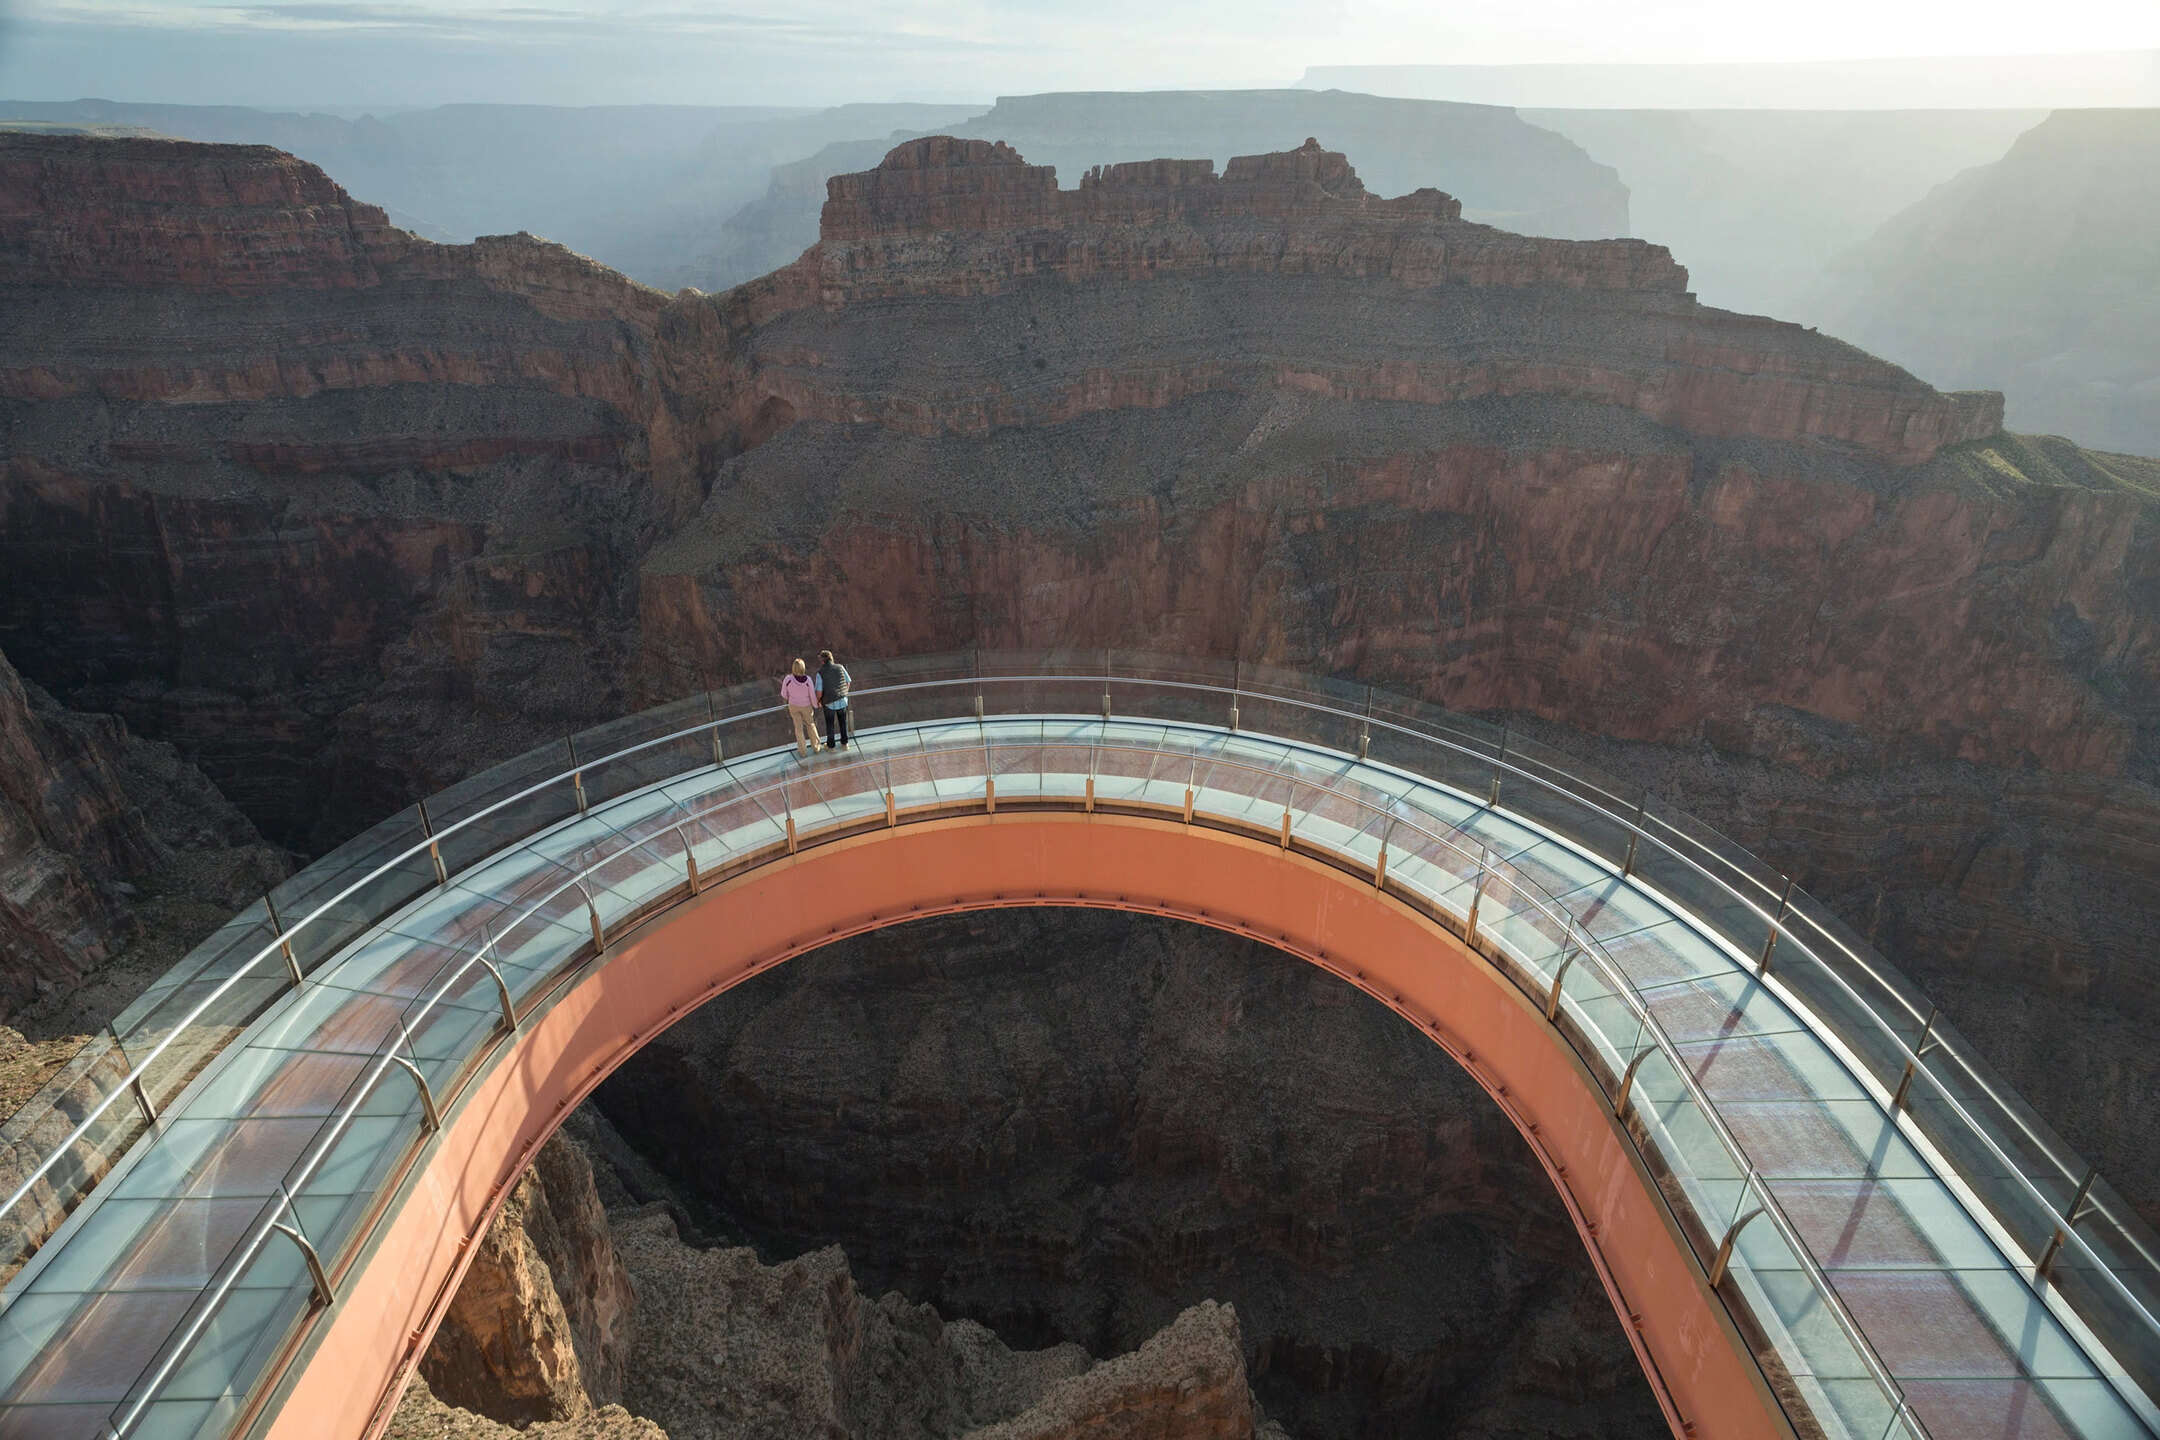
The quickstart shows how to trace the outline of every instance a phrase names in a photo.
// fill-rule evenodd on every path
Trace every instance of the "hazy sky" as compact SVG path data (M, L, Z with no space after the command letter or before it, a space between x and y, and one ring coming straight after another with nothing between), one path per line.
M2160 47L2160 4L2150 0L1816 0L1792 6L1749 0L1256 0L932 0L451 0L435 4L343 0L0 0L0 98L105 99L326 108L476 101L550 103L827 104L856 99L975 99L1045 90L1293 85L1307 65L1859 58L1896 55L2044 53Z

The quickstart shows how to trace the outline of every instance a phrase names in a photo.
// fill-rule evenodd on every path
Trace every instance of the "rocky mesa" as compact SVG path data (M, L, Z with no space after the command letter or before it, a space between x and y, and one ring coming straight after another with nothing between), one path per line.
M401 235L289 156L243 147L18 135L0 137L0 643L25 675L76 709L112 713L201 766L270 837L304 853L491 759L642 702L760 673L813 643L856 655L966 646L1126 646L1308 667L1515 719L1690 804L1797 875L1932 987L2060 1126L2150 1210L2160 1001L2143 959L2160 940L2160 621L2155 464L2002 433L1994 396L1945 394L1828 335L1699 305L1660 246L1523 237L1466 222L1441 190L1378 198L1321 144L1214 165L1174 160L1107 166L1071 188L996 142L928 137L828 186L823 238L793 264L723 295L659 295L530 236L443 247Z

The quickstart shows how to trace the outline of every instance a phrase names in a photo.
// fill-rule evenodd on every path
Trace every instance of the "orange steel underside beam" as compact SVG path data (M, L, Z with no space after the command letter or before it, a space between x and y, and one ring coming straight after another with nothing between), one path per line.
M1497 1101L1538 1156L1565 1203L1675 1433L1679 1437L1791 1437L1792 1428L1668 1212L1596 1081L1528 999L1454 934L1356 876L1257 839L1143 817L1021 811L919 822L819 845L752 870L666 912L616 943L522 1028L453 1113L345 1281L335 1311L318 1320L258 1432L282 1440L378 1436L433 1333L480 1238L539 1146L612 1069L691 1009L756 973L838 938L932 914L1016 905L1089 905L1164 915L1250 935L1329 970L1389 1005L1451 1054Z

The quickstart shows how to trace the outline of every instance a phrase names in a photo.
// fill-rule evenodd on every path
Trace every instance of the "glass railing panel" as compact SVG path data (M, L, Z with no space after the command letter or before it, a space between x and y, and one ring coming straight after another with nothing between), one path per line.
M1370 864L1376 860L1382 831L1392 816L1384 806L1387 797L1367 787L1314 784L1295 787L1293 832L1296 837L1336 854ZM1373 804L1364 797L1375 794L1383 803Z
M2119 1268L2142 1273L2147 1284L2160 1283L2160 1241L2105 1176L2094 1175L2088 1189L2083 1229L2108 1263ZM2160 1318L2160 1303L2147 1305L2147 1309ZM2156 1302L2160 1302L2160 1292L2154 1292Z
M1882 1023L1881 1017L1858 998L1825 966L1815 952L1781 939L1772 953L1771 977L1803 1006L1816 1021L1842 1042L1865 1073L1886 1090L1894 1090L1918 1035L1902 1036Z
M143 1089L161 1111L212 1058L293 987L281 958L260 962L253 970L223 981L198 980L172 992L166 1003L176 1020L191 1016L185 1024L162 1030L152 1016L138 1028L134 1042L125 1048L133 1067L141 1071Z
M477 774L457 781L427 798L430 823L440 833L507 798L568 770L566 745L559 738L537 746Z
M1107 663L1118 677L1137 682L1166 682L1229 691L1237 687L1244 666L1234 660L1205 656L1189 656L1150 651L1112 648L1108 653Z
M1484 760L1484 782L1488 785L1506 733L1505 727L1454 712L1421 700L1384 691L1374 692L1372 714L1377 734L1382 722L1428 738L1448 748L1470 751Z
M777 814L778 796L768 806L766 798L753 792L734 795L712 804L700 804L682 826L697 854L702 876L711 876L785 841L784 812Z
M420 1058L440 1104L447 1104L458 1088L467 1062L475 1058L503 1029L502 1007L492 979L482 967L475 965L452 972L439 990L409 1002L404 1014L404 1041L410 1053Z
M1565 789L1552 787L1511 772L1502 777L1500 805L1511 813L1574 844L1616 867L1625 863L1631 831L1626 821L1608 814L1595 803L1578 797ZM1528 764L1520 755L1511 757L1509 764Z
M796 810L799 828L849 827L872 817L883 817L885 754L865 748L858 755L852 747L848 754L831 758L788 785L790 802Z
M302 926L317 908L386 862L410 850L424 846L425 832L416 807L408 807L351 839L272 888L271 899L279 925L288 932Z
M19 1133L7 1157L4 1195L12 1195L30 1181L28 1190L0 1220L0 1277L12 1275L56 1229L147 1127L147 1118L131 1096L120 1092L125 1070L116 1051L104 1050L90 1056L68 1091L30 1127Z
M169 1025L172 1013L163 1003L175 988L195 980L226 977L246 967L274 939L265 902L256 901L225 922L120 1012L112 1023L113 1030L125 1040L152 1014L162 1014Z
M974 713L974 696L984 693L986 711L991 703L988 692L968 678L899 678L890 683L871 684L860 667L850 666L852 681L850 705L852 727L855 731L930 721L947 721ZM747 730L739 744L730 734L730 753L792 743L792 729L785 710L758 719L754 738ZM780 704L775 688L771 704Z
M1653 1177L1677 1215L1681 1216L1691 1244L1706 1266L1713 1262L1718 1240L1747 1189L1745 1167L1729 1152L1721 1134L1664 1050L1655 1048L1638 1060L1629 1099L1631 1124L1656 1154ZM1613 1032L1626 1022L1616 1010L1599 1022ZM1594 1004L1583 1008L1594 1014L1605 1007Z
M1361 717L1375 692L1374 687L1361 682L1246 661L1238 670L1236 678L1240 690L1247 694L1295 700Z
M637 727L616 727L620 733L598 734L589 731L577 741L581 779L588 806L599 806L615 798L714 764L712 713L703 696L655 708L638 717Z
M1465 735L1459 744L1448 744L1415 731L1400 728L1401 721L1386 722L1377 713L1369 732L1368 761L1408 771L1459 793L1473 804L1484 804L1490 796L1497 742L1488 748L1478 737Z
M1870 1006L1884 1013L1902 1033L1908 1015L1915 1028L1933 1007L1930 1000L1912 980L1882 958L1878 951L1813 896L1796 887L1791 899L1786 922L1798 940L1817 952L1826 964L1845 977Z
M1009 722L996 726L991 733L998 742L991 745L988 752L988 768L997 785L998 801L1004 803L1079 793L1084 785L1084 773L1067 785L1062 778L1046 771L1044 750L1039 738L1032 742L1023 737L1028 730L1040 735L1040 726L1031 724L1016 726Z
M1504 864L1490 870L1479 903L1478 938L1495 943L1528 971L1534 981L1545 974L1572 945L1571 929L1565 912L1534 883Z
M2114 1272L2089 1252L2066 1240L2049 1265L2049 1284L2092 1329L2116 1365L2128 1376L2151 1377L2151 1383L2160 1384L2160 1327L2153 1322L2159 1317L2152 1305L2148 1271Z
M1113 722L1106 730L1106 738L1095 754L1098 803L1112 802L1166 808L1182 808L1183 796L1196 775L1196 761L1192 756L1174 751L1167 752L1148 743L1139 726L1129 722Z
M1747 1222L1737 1234L1724 1290L1739 1300L1744 1328L1754 1329L1775 1388L1794 1394L1826 1433L1859 1439L1889 1434L1897 1422L1901 1399L1892 1382L1872 1367L1861 1342L1841 1321L1832 1299L1769 1214L1762 1214ZM1766 1202L1753 1187L1742 1198L1740 1216Z
M1317 746L1345 755L1356 755L1366 725L1360 716L1322 707L1317 701L1280 698L1265 694L1245 693L1238 697L1240 731Z
M1516 778L1518 783L1532 783L1561 791L1624 820L1632 819L1648 798L1640 787L1621 780L1577 757L1511 730L1507 738L1507 763L1526 773Z
M963 681L980 672L974 665L970 652L959 651L911 656L867 656L844 659L856 691L876 687L893 687ZM766 693L776 693L779 675L777 667L772 679L764 684ZM806 663L816 658L813 654L803 656Z
M1093 776L1102 723L1098 721L1058 721L1045 723L1038 762L1038 771L1044 778L1042 785L1043 793L1071 797L1085 794L1087 780Z
M1737 898L1697 864L1663 846L1646 842L1638 847L1631 878L1637 885L1649 887L1676 909L1728 941L1747 964L1761 958L1771 929L1768 917ZM1774 913L1774 898L1769 908Z
M435 885L437 879L417 812L406 812L396 825L370 832L376 847L357 872L318 877L309 871L273 891L277 914L303 971L311 971L370 926Z
M1480 868L1475 845L1465 848L1459 836L1406 819L1389 832L1387 844L1389 859L1389 887L1407 890L1423 899L1432 909L1460 920L1467 912Z
M458 875L514 845L577 814L576 790L571 780L558 775L566 754L559 748L549 765L557 768L535 782L541 787L528 794L522 788L509 792L513 798L490 802L498 807L465 822L461 828L445 830L443 822L435 820L438 837L436 843L448 873Z
M586 871L586 881L598 905L604 924L611 936L618 927L689 893L689 879L684 835L671 829L652 839L619 849Z
M2042 1254L2059 1218L2016 1170L1971 1127L1929 1077L1922 1075L1908 1088L1904 1108L1926 1138L2009 1235L2021 1254L2012 1258L2029 1262Z
M1773 908L1784 894L1787 877L1694 816L1651 799L1643 822L1647 831L1687 854L1758 906Z
M1640 1020L1627 1012L1623 1001L1628 989L1624 978L1600 963L1603 957L1571 945L1545 966L1543 1002L1549 1004L1553 996L1553 975L1558 972L1558 1004L1555 1019L1570 1023L1578 1037L1571 1043L1609 1087L1615 1084L1635 1052L1636 1038L1641 1032ZM1613 1001L1623 1002L1616 1012Z
M1100 675L1075 675L1033 675L1002 679L984 679L976 689L983 699L986 716L1102 715L1105 688Z

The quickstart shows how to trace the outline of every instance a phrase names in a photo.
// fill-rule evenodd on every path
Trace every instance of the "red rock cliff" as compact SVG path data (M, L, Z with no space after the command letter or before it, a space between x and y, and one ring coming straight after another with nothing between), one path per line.
M1321 146L1212 166L1172 160L1106 168L1067 192L1007 148L929 139L831 186L826 237L790 267L726 295L662 297L530 236L438 247L387 234L308 166L213 147L0 136L0 232L17 263L0 270L0 645L62 698L178 742L280 836L310 848L499 755L645 700L755 673L813 640L858 653L983 644L1128 645L1319 667L1674 752L1707 776L1706 749L1875 782L1883 816L1956 764L1991 806L2036 772L2078 776L2061 794L2109 795L2108 833L2144 833L2160 758L2155 481L2134 462L2000 435L1994 397L1951 396L1826 335L1699 306L1657 245L1536 240L1464 223L1439 191L1381 200ZM2160 1033L2144 956L2160 939L2160 903L2109 907L2069 928L2018 923L2049 894L2154 885L2160 862L2076 840L2096 822L2084 799L2001 812L2010 861L1975 869L1916 837L1913 864L1867 867L1908 902L1912 947L2039 982ZM293 279L271 283L251 258L275 252ZM91 217L80 245L46 215Z
M1220 178L1209 161L1159 161L1095 168L1073 192L1005 145L935 136L897 146L876 170L831 179L820 242L784 273L746 289L737 316L756 326L813 303L833 311L895 298L988 296L1044 275L1083 285L1234 273L1336 278L1387 285L1409 296L1438 289L1599 292L1614 320L1592 337L1524 337L1521 316L1473 316L1475 343L1452 343L1434 327L1370 362L1279 365L1276 381L1337 396L1447 404L1486 395L1557 394L1630 408L1693 432L1853 444L1895 464L1923 463L1945 445L1984 437L2000 430L1999 397L1941 395L1891 366L1795 327L1705 309L1692 302L1684 271L1662 247L1635 240L1566 241L1520 236L1460 221L1460 204L1435 189L1387 200L1368 194L1345 157L1310 140L1297 151L1234 159ZM944 396L880 414L887 423L957 429L1069 416L1134 397L1091 376L1088 391L1029 415L1002 395ZM1170 372L1154 367L1145 396L1175 396L1234 383L1215 362ZM861 413L859 397L833 398L815 383L774 389L794 411L845 420Z

